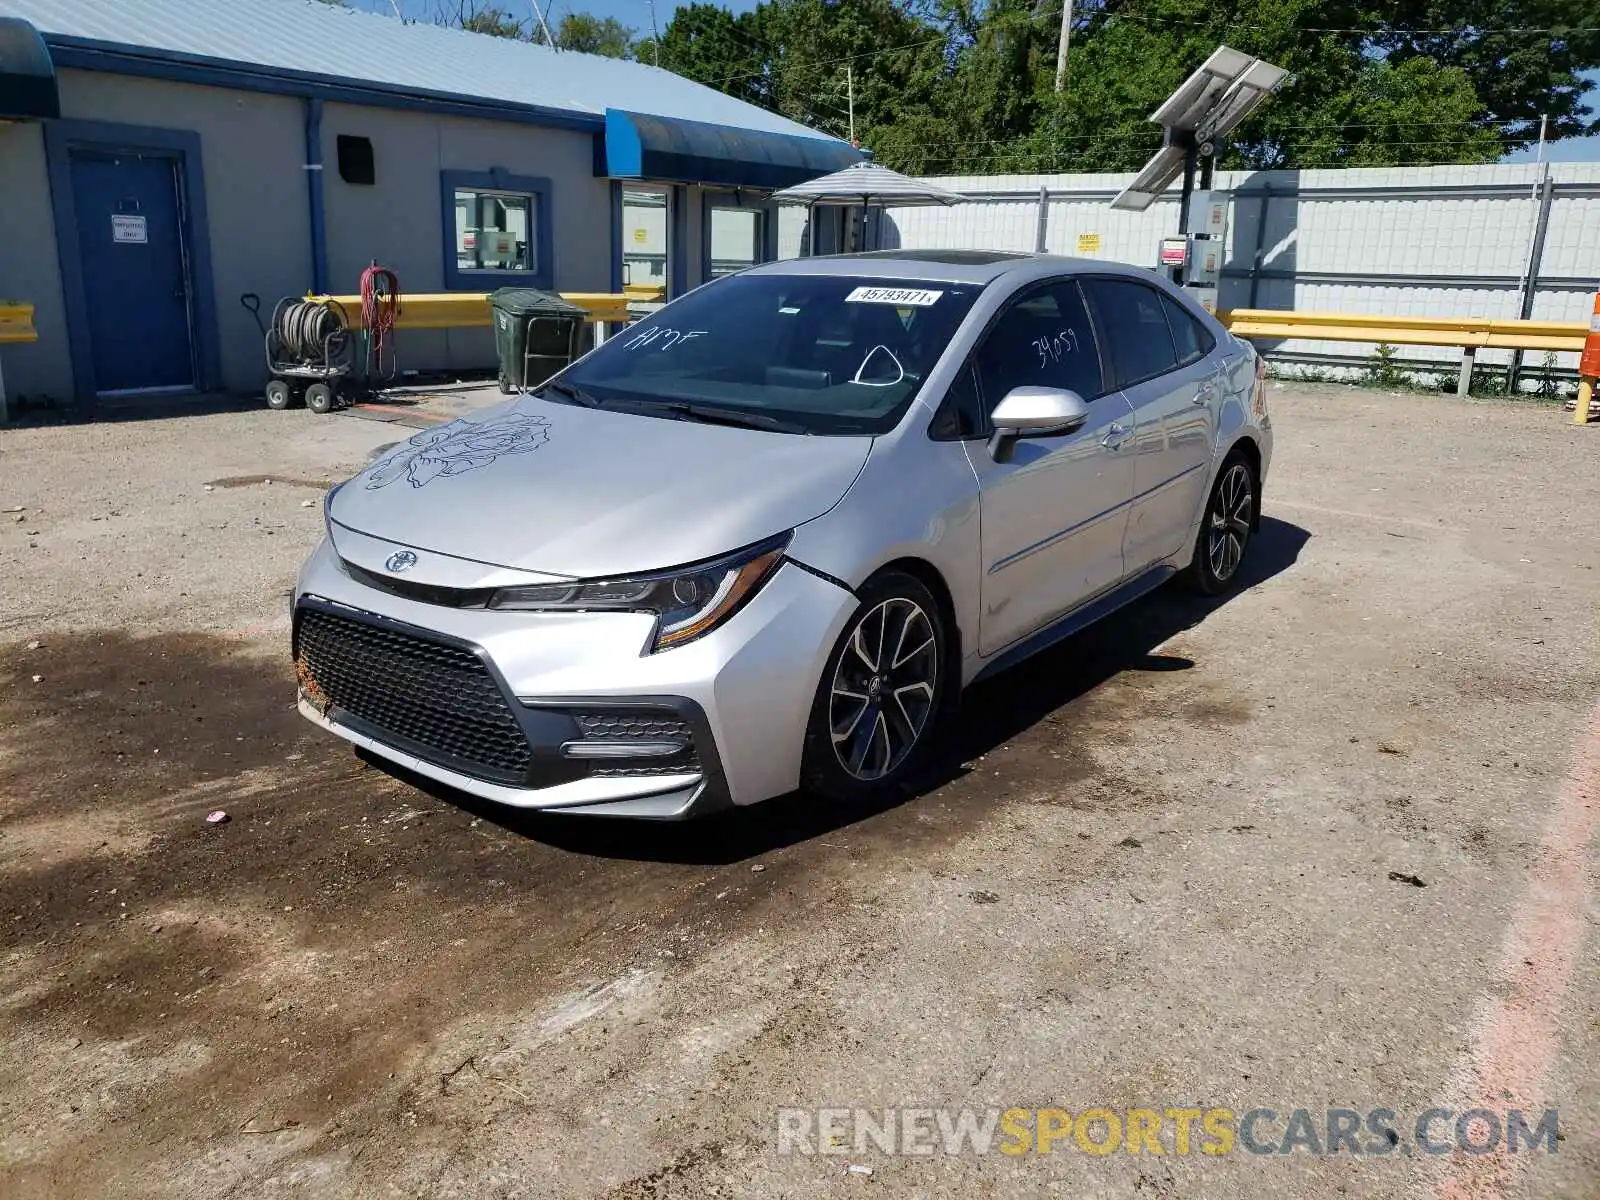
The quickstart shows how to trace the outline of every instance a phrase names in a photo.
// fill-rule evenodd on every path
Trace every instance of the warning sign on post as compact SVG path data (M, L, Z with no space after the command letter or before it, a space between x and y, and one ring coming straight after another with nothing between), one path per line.
M141 215L112 214L113 239L115 243L134 244L147 244L147 218Z

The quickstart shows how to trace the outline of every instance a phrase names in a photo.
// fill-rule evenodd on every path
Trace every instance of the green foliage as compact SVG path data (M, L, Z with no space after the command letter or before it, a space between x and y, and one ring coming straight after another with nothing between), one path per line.
M555 31L556 45L563 50L601 55L616 58L629 58L633 53L636 31L623 25L614 17L598 18L590 14L577 12L564 15ZM543 31L540 30L535 40L544 42Z
M526 40L527 30L522 21L512 15L509 10L483 0L455 0L453 6L442 0L436 15L437 23L491 36L520 40Z
M1368 360L1362 382L1368 386L1382 388L1408 388L1413 386L1413 378L1401 368L1396 347L1388 344L1379 344Z
M1551 137L1600 128L1582 114L1585 85L1578 72L1600 66L1600 22L1590 0L1255 0L1078 0L1064 93L1053 90L1061 0L766 0L738 17L707 2L678 8L657 46L663 67L839 136L848 133L849 76L853 76L856 133L888 165L921 174L1132 170L1159 144L1160 132L1146 117L1205 56L1222 43L1268 58L1293 72L1290 80L1220 151L1223 168L1319 167L1492 161L1536 136L1539 112L1551 114Z

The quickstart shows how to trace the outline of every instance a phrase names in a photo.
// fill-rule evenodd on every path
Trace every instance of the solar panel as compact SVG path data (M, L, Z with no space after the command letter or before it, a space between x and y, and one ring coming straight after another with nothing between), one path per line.
M1143 212L1184 169L1186 147L1225 136L1240 124L1287 76L1287 70L1224 45L1216 49L1149 118L1164 127L1165 144L1144 166L1135 179L1112 200L1111 208Z

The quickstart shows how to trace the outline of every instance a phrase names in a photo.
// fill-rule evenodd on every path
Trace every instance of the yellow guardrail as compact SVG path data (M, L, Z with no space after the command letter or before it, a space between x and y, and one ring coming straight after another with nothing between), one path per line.
M1218 317L1235 335L1246 337L1339 340L1393 344L1449 346L1474 349L1491 348L1580 352L1588 326L1582 323L1478 318L1439 318L1401 317L1247 309L1219 312Z
M401 330L443 329L492 327L488 293L402 293L396 327ZM590 322L625 322L630 318L627 307L630 297L625 293L599 293L561 292L563 298L587 311ZM360 295L334 295L312 298L336 302L342 307L351 326L359 328L363 322Z
M1476 352L1481 349L1498 349L1582 352L1587 328L1584 323L1478 318L1427 318L1249 309L1235 309L1216 313L1219 320L1240 338L1336 340L1395 345L1424 345L1458 347L1464 352L1456 393L1468 395Z
M33 324L34 305L10 301L0 301L0 344L15 343L32 343L38 340L37 331Z

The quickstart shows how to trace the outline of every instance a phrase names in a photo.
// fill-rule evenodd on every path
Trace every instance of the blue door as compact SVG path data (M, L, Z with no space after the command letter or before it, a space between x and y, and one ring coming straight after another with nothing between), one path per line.
M170 156L72 150L69 156L96 393L102 394L152 389L193 387L195 380L188 283L183 241L177 158Z

